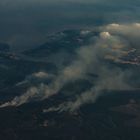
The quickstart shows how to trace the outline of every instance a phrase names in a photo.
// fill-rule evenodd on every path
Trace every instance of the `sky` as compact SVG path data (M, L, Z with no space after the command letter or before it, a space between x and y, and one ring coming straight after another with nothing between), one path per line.
M139 22L140 16L140 2L137 0L116 0L118 1L110 0L54 0L5 0L0 2L0 42L5 42L9 44L14 51L20 51L35 47L41 45L47 41L47 35L66 29L85 28L89 28L89 27L93 28L100 25L112 23L128 23Z

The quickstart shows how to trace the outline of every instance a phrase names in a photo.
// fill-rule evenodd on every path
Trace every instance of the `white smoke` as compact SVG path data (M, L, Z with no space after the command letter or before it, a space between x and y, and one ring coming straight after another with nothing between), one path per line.
M21 86L22 85L31 83L36 82L42 81L46 79L50 79L54 78L54 75L43 71L38 71L40 72L37 72L27 76L26 77L23 81L17 83L16 86Z
M102 90L105 89L121 90L132 88L126 83L127 79L132 74L128 71L123 71L119 68L114 66L113 68L108 66L104 61L107 59L107 60L111 60L115 62L121 62L121 57L127 56L131 46L129 45L129 41L126 40L119 35L122 33L125 35L125 30L130 28L131 32L133 27L139 29L139 25L137 24L131 25L131 26L125 25L113 24L109 25L105 26L107 27L102 27L102 31L99 36L94 40L93 41L94 43L90 45L86 46L82 46L81 48L77 50L77 59L73 61L70 65L66 67L61 71L59 73L50 85L46 85L42 83L37 87L32 87L24 94L18 97L15 97L12 101L2 104L0 107L13 106L18 106L31 101L34 100L43 100L49 98L49 97L59 93L59 92L63 86L69 82L77 80L83 78L85 78L87 73L91 73L99 75L99 76L98 80L93 82L93 87L87 91L79 95L75 95L75 100L73 101L65 102L61 104L57 107L54 107L46 110L46 112L49 111L54 111L56 110L61 111L65 111L67 110L72 111L76 110L82 105L86 103L93 102L100 96ZM40 78L44 77L46 78L49 76L45 73L39 72L41 73L39 73L33 75ZM126 29L121 29L123 28L121 27L125 27ZM128 30L126 35L129 34Z
M94 103L98 97L102 94L102 90L104 89L111 90L129 90L134 89L128 85L124 80L125 80L125 77L130 76L128 75L132 74L127 71L123 72L119 69L112 69L110 72L110 69L105 66L102 66L100 70L100 75L99 79L95 82L94 83L93 87L87 91L80 94L81 95L76 96L75 100L71 101L68 101L61 104L57 107L52 107L48 109L44 109L44 112L58 111L61 112L66 111L73 112L80 108L83 104L92 103Z

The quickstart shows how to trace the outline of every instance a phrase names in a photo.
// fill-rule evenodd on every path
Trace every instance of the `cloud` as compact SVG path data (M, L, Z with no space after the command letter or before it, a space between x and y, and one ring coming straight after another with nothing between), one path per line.
M117 65L112 65L108 62L115 63L123 64L129 60L123 60L123 58L128 56L130 52L134 52L134 48L129 41L125 36L131 36L136 34L131 34L132 30L139 29L139 24L133 23L135 24L129 25L110 24L100 28L100 32L98 37L94 37L89 45L85 46L81 46L76 52L77 56L75 60L68 66L62 69L50 84L39 83L39 85L34 87L29 88L26 93L18 97L16 97L11 101L3 104L0 107L13 106L18 106L31 101L38 100L44 100L54 95L59 93L59 92L64 86L70 82L77 81L75 80L87 78L88 73L94 74L98 75L98 79L91 81L93 85L90 89L84 92L79 95L73 95L74 100L72 100L65 102L65 101L57 107L52 107L46 110L46 112L51 111L74 111L84 104L92 102L95 102L97 98L101 95L104 89L109 90L129 90L134 88L129 84L129 80L133 73L133 71L128 69L123 69ZM48 74L42 72L38 72L40 73L32 74L32 76L39 78L48 78ZM131 64L136 64L134 63L128 63ZM129 61L132 62L134 61Z
M101 32L100 35L102 39L106 39L111 37L110 33L108 32Z
M39 72L32 74L34 76L38 78L47 78L51 76L48 74L48 73L40 71L41 72Z
M102 28L105 28L103 29L115 35L116 35L120 36L126 39L127 41L128 39L130 44L131 42L132 46L134 46L140 53L140 48L139 46L140 42L139 38L140 34L140 23L134 23L130 24L110 24Z

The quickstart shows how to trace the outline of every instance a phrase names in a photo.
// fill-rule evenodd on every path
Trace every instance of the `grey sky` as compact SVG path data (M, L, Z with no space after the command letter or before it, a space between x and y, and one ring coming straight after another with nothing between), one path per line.
M112 0L55 0L4 0L0 2L0 42L7 42L16 50L25 49L29 47L33 47L40 44L44 43L46 41L46 37L48 33L57 32L55 31L71 28L81 28L109 23L116 22L138 22L140 18L140 9L139 11L140 2L137 0L116 0L118 1Z

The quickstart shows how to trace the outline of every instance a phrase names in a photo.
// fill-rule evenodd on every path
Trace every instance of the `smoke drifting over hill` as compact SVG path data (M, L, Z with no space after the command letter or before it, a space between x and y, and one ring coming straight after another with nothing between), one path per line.
M140 28L140 23L134 23L132 24L110 24L102 27L98 27L98 31L100 32L98 37L91 37L91 43L86 46L82 46L76 50L76 59L69 65L63 68L53 79L50 84L40 83L36 86L33 86L28 89L26 93L20 96L15 97L12 101L7 102L1 105L0 107L15 106L19 106L25 103L32 101L40 100L44 100L54 95L59 94L59 92L64 86L70 82L77 81L75 80L87 78L87 74L89 73L98 75L98 79L91 81L93 86L88 90L84 92L79 95L73 95L75 100L65 101L57 107L54 107L44 110L44 112L53 111L74 111L78 109L82 105L88 103L95 102L98 97L102 94L102 90L129 90L135 88L129 82L134 72L130 69L123 69L116 65L111 66L109 63L123 64L126 63L126 64L139 66L140 63L137 61L131 61L123 59L128 56L130 52L136 51L140 52L138 46L139 42ZM35 77L40 79L42 78L48 78L49 74L42 72L34 74L30 77ZM24 81L29 81L33 78L28 78Z

